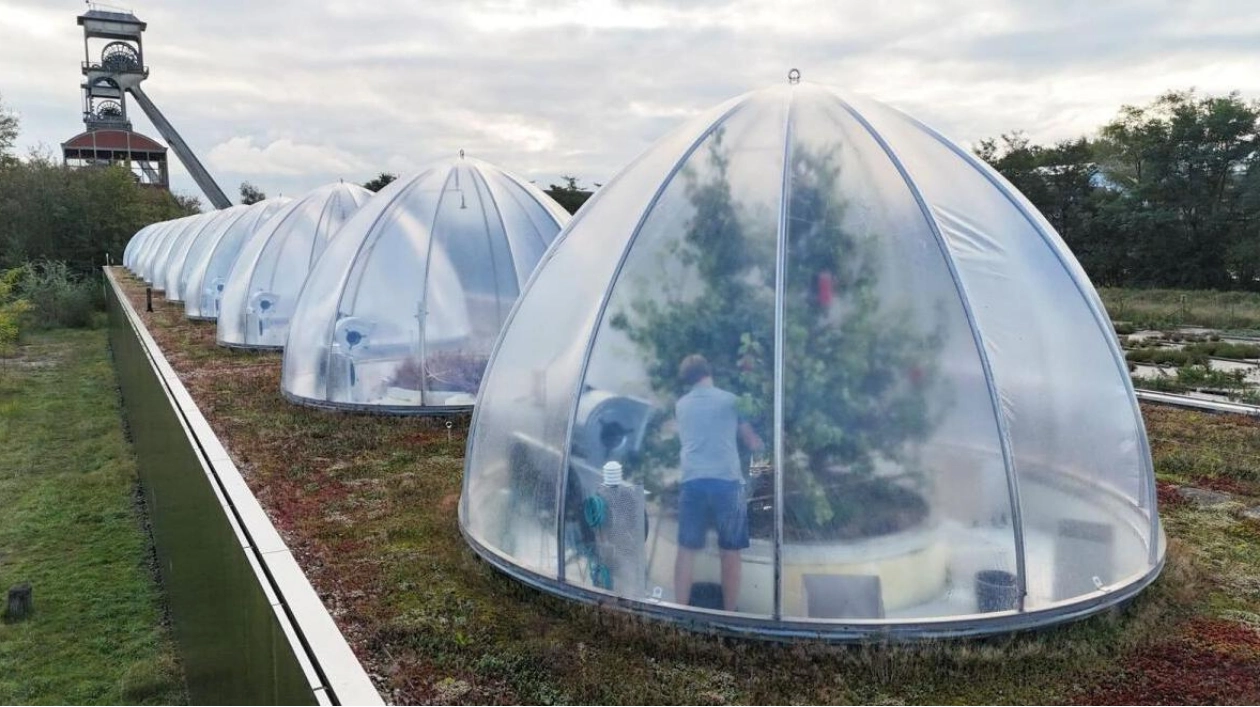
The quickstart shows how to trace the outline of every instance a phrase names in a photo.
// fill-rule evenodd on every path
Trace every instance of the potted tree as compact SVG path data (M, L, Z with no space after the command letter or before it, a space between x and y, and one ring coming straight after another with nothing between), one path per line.
M911 530L931 520L918 448L939 422L948 397L939 372L938 352L945 336L939 326L924 326L911 312L884 302L880 293L888 291L877 233L862 230L845 217L849 205L839 187L840 167L837 155L796 144L792 148L783 296L783 467L756 476L751 493L751 534L769 537L776 502L783 505L785 541L800 543L842 543ZM746 212L733 196L728 175L730 162L720 129L709 140L705 173L686 168L681 175L694 212L669 250L695 277L685 294L673 294L665 287L640 288L613 316L612 326L625 333L642 355L653 387L661 398L672 402L680 394L675 367L685 355L700 352L709 359L719 385L739 395L742 414L769 442L773 424L777 221ZM650 430L641 465L676 465L677 447L664 414ZM775 500L771 492L774 474L783 474L784 498ZM669 487L653 487L652 474L644 475L650 491L669 495Z

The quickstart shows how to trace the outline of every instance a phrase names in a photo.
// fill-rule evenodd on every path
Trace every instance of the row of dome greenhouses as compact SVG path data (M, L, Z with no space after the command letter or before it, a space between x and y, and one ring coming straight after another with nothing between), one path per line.
M182 303L188 318L216 321L218 344L237 349L284 349L283 392L292 400L312 405L396 412L438 412L471 408L493 343L522 285L569 216L562 208L533 185L485 162L463 157L435 163L375 194L353 184L337 183L318 188L296 199L275 199L151 225L137 234L125 251L123 263L172 302Z
M550 198L519 176L469 157L438 161L374 193L334 183L293 200L276 199L148 226L128 244L123 264L195 319L216 321L218 344L235 349L283 348L282 394L295 403L362 412L427 413L473 409L458 522L471 548L501 571L544 591L693 626L757 635L851 638L982 634L1038 626L1095 613L1131 598L1159 574L1165 554L1149 446L1127 369L1098 294L1059 236L1027 200L982 161L913 118L879 103L796 81L733 98L664 137L602 187L572 219Z

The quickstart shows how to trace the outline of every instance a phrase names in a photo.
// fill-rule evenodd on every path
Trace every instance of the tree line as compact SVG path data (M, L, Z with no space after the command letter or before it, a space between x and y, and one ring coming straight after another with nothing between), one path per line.
M1207 97L1189 90L1167 93L1146 106L1126 106L1096 134L1039 146L1018 131L979 142L974 151L1016 186L1053 224L1097 285L1114 286L1260 290L1260 102L1243 100L1238 93ZM116 259L132 235L146 224L198 212L198 199L140 186L126 168L68 169L52 153L36 151L20 159L12 152L20 125L0 100L0 270L36 260L62 261L83 273L105 262L106 254ZM592 192L566 176L563 185L550 184L546 191L570 211L576 211ZM246 182L241 189L244 203L266 197L261 190ZM383 173L363 185L375 191L392 182L396 175Z
M1044 215L1063 238L1097 286L1112 286L1260 290L1260 102L1243 100L1237 92L1222 96L1203 96L1191 91L1169 92L1146 106L1126 106L1094 136L1064 140L1048 145L1033 144L1020 132L981 141L974 151L1014 184Z
M178 196L161 189L141 186L126 167L114 166L96 169L72 169L63 165L60 156L39 149L19 159L13 148L20 127L17 117L0 103L0 271L39 261L65 263L73 272L86 273L106 263L107 254L116 263L133 234L148 224L197 212L201 206L195 197Z

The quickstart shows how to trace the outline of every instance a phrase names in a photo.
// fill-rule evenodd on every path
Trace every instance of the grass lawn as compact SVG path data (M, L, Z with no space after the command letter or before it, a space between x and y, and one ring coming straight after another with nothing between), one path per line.
M1170 542L1168 566L1159 580L1128 607L1060 628L984 640L830 646L808 642L780 644L707 636L567 602L526 588L479 561L459 536L456 514L467 420L448 433L440 420L344 415L286 404L279 392L280 356L234 353L214 346L214 324L188 322L180 309L155 297L155 313L141 315L231 453L388 700L403 702L505 703L878 703L1246 703L1260 700L1260 523L1241 517L1240 510L1260 504L1260 424L1249 419L1212 417L1167 409L1148 408ZM1181 499L1179 485L1209 486L1231 491L1230 502L1206 509ZM143 286L124 277L133 303L143 311Z
M186 702L182 674L168 630L163 627L160 591L150 570L149 542L136 507L136 471L131 449L123 434L115 378L103 329L36 333L12 358L0 359L0 592L21 581L32 583L34 614L22 623L0 624L0 704L163 704Z
M1179 326L1198 326L1226 330L1242 331L1254 334L1260 329L1260 293L1186 290L1117 288L1098 288L1111 319L1135 324L1139 328L1164 329Z

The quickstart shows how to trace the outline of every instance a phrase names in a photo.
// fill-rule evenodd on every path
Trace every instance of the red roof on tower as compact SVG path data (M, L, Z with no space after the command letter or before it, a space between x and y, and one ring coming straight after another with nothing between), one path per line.
M63 148L130 150L152 152L160 151L164 152L167 148L154 140L137 132L113 129L103 129L81 133L61 144Z

